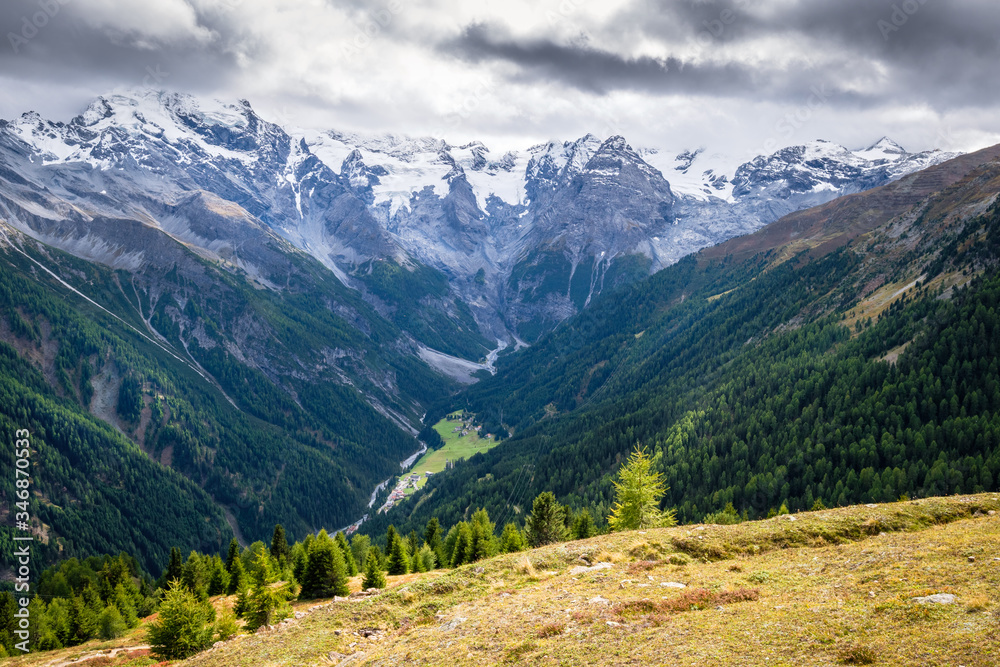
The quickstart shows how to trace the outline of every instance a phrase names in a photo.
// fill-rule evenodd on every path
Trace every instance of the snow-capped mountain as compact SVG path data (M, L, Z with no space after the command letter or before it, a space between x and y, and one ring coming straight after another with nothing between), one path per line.
M439 312L454 323L472 318L485 338L534 337L585 306L597 293L665 266L700 248L755 230L787 213L885 183L954 156L937 151L912 154L886 138L857 152L823 140L787 148L739 165L718 150L632 147L621 137L552 141L517 151L494 152L478 142L454 146L440 139L287 128L262 120L246 101L230 104L145 89L122 91L97 99L85 112L67 123L48 121L31 112L0 126L0 165L6 178L0 185L0 214L21 231L87 259L135 271L154 259L146 234L120 237L93 220L127 219L195 247L207 258L235 265L266 287L281 288L282 254L288 244L315 257L388 317L401 317L401 291L385 286L383 273L401 270L424 287L409 295L428 344L447 345L431 335ZM475 357L468 347L449 351Z

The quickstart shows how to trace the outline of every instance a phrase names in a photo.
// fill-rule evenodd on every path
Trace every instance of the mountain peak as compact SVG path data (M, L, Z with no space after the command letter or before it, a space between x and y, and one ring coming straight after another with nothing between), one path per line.
M861 152L869 152L880 151L889 154L893 154L902 155L908 153L905 149L887 136L883 136L882 138Z
M631 147L625 139L625 138L620 135L615 135L608 138L601 146L601 150L608 149L606 150L623 151L632 151Z

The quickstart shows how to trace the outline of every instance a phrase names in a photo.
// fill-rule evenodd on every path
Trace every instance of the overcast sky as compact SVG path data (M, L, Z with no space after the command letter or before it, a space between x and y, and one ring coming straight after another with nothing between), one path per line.
M934 148L969 150L1000 142L1000 13L994 0L375 0L5 0L0 5L0 117L9 119L31 109L55 120L70 120L96 96L122 86L153 86L227 100L246 98L267 119L297 126L438 136L457 144L479 138L492 148L521 148L549 138L572 139L591 132L602 137L621 133L634 145L678 149L704 147L733 154L748 154L820 137L858 149L888 134L910 150Z

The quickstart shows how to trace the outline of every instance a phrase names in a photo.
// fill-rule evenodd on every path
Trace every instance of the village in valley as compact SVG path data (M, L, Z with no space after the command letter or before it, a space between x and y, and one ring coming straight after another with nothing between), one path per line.
M379 509L378 513L386 511L420 490L432 476L455 467L457 462L469 458L478 453L486 452L499 442L491 433L482 434L482 427L474 424L474 414L460 411L451 414L433 426L444 442L444 446L436 450L427 450L414 464L410 473L402 475L386 501Z

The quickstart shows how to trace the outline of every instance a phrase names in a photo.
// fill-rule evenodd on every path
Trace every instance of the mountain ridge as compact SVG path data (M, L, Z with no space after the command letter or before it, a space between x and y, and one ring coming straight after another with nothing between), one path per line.
M239 206L332 270L342 282L370 295L358 266L372 260L424 264L447 277L450 291L469 306L483 340L536 337L585 305L603 288L609 268L615 276L608 286L624 284L669 265L695 250L756 229L792 211L881 184L950 156L939 152L909 154L887 139L855 153L825 141L792 147L738 166L704 150L674 152L641 148L633 150L622 137L551 141L523 150L494 154L479 141L453 146L440 139L281 128L260 118L246 100L230 104L148 89L132 89L99 98L70 123L52 123L30 113L5 124L6 132L33 146L44 168L86 164L112 178L111 171L126 171L147 196L168 199L197 186ZM632 168L604 175L633 195L579 199L577 176L595 184L599 175L586 165L603 150L603 157ZM637 202L644 231L622 235L615 215ZM584 243L554 221L568 205L592 239ZM116 197L137 200L139 192L116 192L94 185L109 200L86 203L106 207ZM574 298L574 275L588 270L586 295ZM79 202L85 199L83 174L76 168L77 189L69 194ZM698 172L704 159L712 162L697 185L687 176ZM484 282L471 280L483 270ZM421 319L432 318L425 307Z

